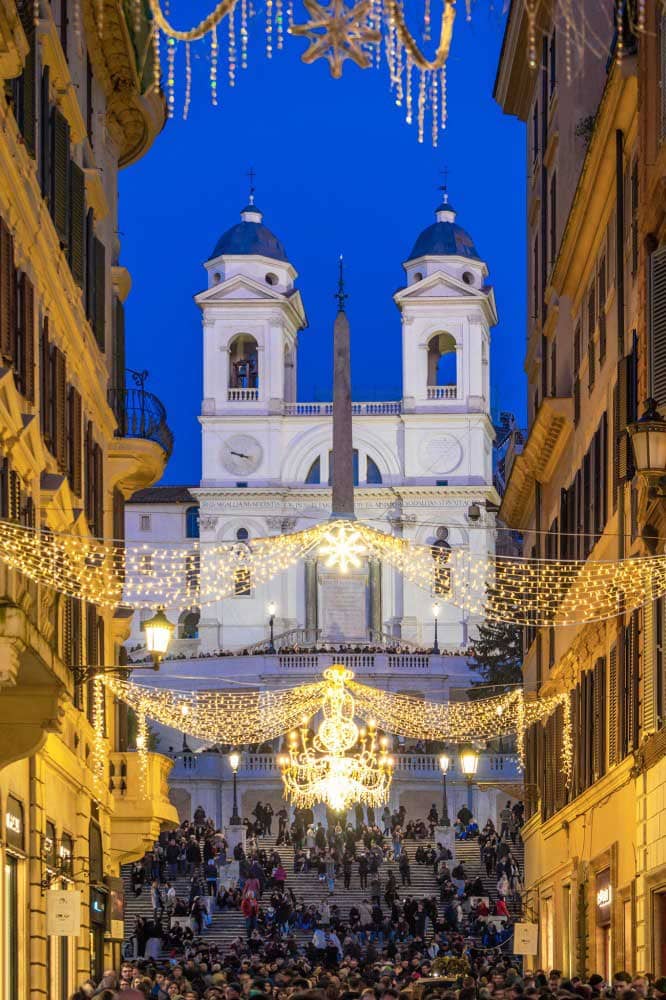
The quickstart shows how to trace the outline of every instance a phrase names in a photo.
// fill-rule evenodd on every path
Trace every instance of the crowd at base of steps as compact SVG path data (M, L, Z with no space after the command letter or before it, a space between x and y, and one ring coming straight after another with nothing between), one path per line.
M464 862L450 864L453 855L444 844L431 845L420 839L438 827L439 817L434 804L426 820L408 821L404 810L385 810L378 825L373 814L357 813L357 825L344 825L332 815L327 827L315 822L310 810L299 810L289 825L285 809L279 811L277 843L282 851L293 849L294 885L289 885L287 871L278 847L263 849L260 838L272 833L273 811L270 804L256 803L244 850L238 843L231 859L223 833L198 808L192 821L183 823L180 829L164 834L142 861L134 865L130 876L135 897L141 895L150 880L150 916L138 915L125 953L157 959L165 950L175 956L212 925L214 912L240 911L248 939L276 932L287 939L292 932L313 933L318 948L335 948L342 957L345 944L364 946L368 940L400 942L417 936L434 942L442 934L466 932L491 949L511 936L512 912L520 911L521 871L512 851L522 824L521 804L501 810L499 834L491 820L476 837L486 872L497 876L497 899L493 903L486 893L482 876L466 870ZM413 863L431 870L434 892L424 899L412 898ZM298 875L316 871L323 899L314 903L295 893ZM358 886L364 898L342 912L336 903L328 904L339 878L347 891ZM475 820L465 806L455 819L467 836ZM175 882L184 876L189 879L187 896L178 894Z
M70 1000L260 1000L539 1000L544 997L559 1000L666 1000L666 977L656 979L648 974L634 975L619 970L607 981L600 975L565 978L559 970L521 969L520 960L496 951L486 952L464 937L451 935L434 961L426 951L423 941L415 939L394 950L377 948L371 941L359 954L348 954L340 960L332 953L319 954L315 948L300 956L285 941L266 939L258 950L251 950L248 943L236 942L222 955L216 948L195 942L178 961L155 963L142 960L124 962L119 970L107 970L98 984L86 980Z

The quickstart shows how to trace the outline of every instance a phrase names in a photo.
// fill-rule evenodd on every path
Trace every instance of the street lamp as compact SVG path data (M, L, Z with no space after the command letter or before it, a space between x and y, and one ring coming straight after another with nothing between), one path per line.
M639 420L627 426L627 431L632 444L636 471L649 481L662 479L666 472L666 421L657 408L657 401L650 397L646 402L646 408Z
M472 802L473 804L473 797L472 792L473 780L477 772L479 760L479 753L470 745L461 747L460 754L459 753L461 770L467 780L468 798L467 804L469 811L473 813Z
M432 606L432 612L434 619L434 641L432 649L432 653L436 655L440 653L438 642L438 619L441 608L439 602L434 602Z
M241 819L238 813L237 796L237 773L240 761L240 754L235 751L229 754L229 761L233 774L233 811L230 821L230 825L236 826L241 825Z
M155 615L142 623L146 638L146 648L151 655L156 669L167 651L175 628L165 615L163 609L158 609Z
M446 827L450 826L450 821L448 813L447 800L446 777L450 764L450 758L448 754L442 753L439 758L439 763L442 775L442 814L441 825Z
M168 650L175 627L168 619L161 608L154 616L141 624L141 628L146 632L146 647L152 658L154 670L158 670L161 661ZM95 677L111 674L121 675L135 669L140 669L144 667L143 663L125 662L112 665L101 665L95 664L81 665L75 664L71 665L75 687L80 686Z
M267 609L269 617L269 622L270 634L268 650L269 654L274 654L276 651L274 643L274 623L277 606L273 600L268 603Z

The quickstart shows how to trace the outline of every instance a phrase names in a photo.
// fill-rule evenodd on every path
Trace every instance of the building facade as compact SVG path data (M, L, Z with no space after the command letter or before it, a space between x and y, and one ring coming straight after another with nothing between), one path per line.
M165 121L164 101L153 83L152 65L136 55L150 51L148 23L127 15L127 5L111 0L98 4L0 1L0 519L6 523L82 537L122 538L124 498L160 477L170 450L170 436L159 400L125 388L123 305L131 280L118 257L117 170L145 153ZM2 564L0 571L0 990L3 1000L64 999L91 973L96 976L118 957L122 932L116 881L120 862L141 855L164 821L173 822L176 814L167 797L168 759L151 754L144 787L140 784L134 755L128 753L128 717L108 696L97 705L107 727L102 739L103 775L94 774L93 683L80 677L79 669L118 663L130 617L62 596ZM66 935L54 935L49 924L53 899L62 890L71 906L73 923Z
M664 552L661 506L635 471L628 427L642 414L647 396L659 397L664 302L659 267L665 224L658 191L663 183L664 32L653 6L643 30L627 16L615 24L611 5L581 4L580 17L604 51L584 45L572 50L563 3L536 5L536 69L530 70L525 55L529 27L522 3L511 4L494 94L504 110L526 122L528 315L525 366L528 378L528 435L506 454L507 484L499 516L524 533L524 555L554 559L615 560ZM666 974L666 843L663 834L666 733L664 729L663 599L604 622L581 627L526 629L524 674L526 689L536 695L571 690L575 740L573 776L568 788L560 770L563 719L558 717L528 733L525 790L528 818L525 828L527 911L539 925L538 966L561 968L566 975L596 971L607 977L621 968Z
M262 214L252 202L241 212L241 221L223 234L206 264L207 288L196 297L203 319L202 481L179 496L169 488L138 493L127 507L127 535L135 543L167 538L177 543L200 532L202 572L208 548L221 540L251 544L253 538L299 530L327 519L331 512L332 403L296 401L297 339L307 322L295 271L280 240L265 226ZM457 224L453 206L446 199L437 209L435 222L419 235L404 267L406 284L394 296L402 321L402 400L353 403L354 469L358 518L388 533L433 546L464 547L480 557L494 550L494 511L499 498L493 484L489 362L490 330L497 320L493 291L486 283L488 269L465 230ZM184 638L196 638L200 652L239 649L267 639L268 603L276 604L274 630L302 644L316 637L332 641L398 640L430 648L434 640L433 602L438 595L425 592L388 567L371 561L342 579L313 557L266 585L240 579L233 596L203 609L195 627L191 609L168 608ZM439 645L449 650L468 647L476 623L442 600L438 628Z

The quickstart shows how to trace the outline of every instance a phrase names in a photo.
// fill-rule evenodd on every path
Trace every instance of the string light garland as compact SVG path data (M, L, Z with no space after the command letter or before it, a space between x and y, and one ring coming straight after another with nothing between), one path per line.
M114 695L134 709L138 718L143 716L202 740L215 744L249 745L273 739L298 726L304 716L311 717L320 709L325 685L322 681L283 691L230 692L221 690L186 692L142 685L105 674L103 681Z
M324 680L281 691L230 692L225 690L187 692L146 686L105 674L100 680L118 697L134 709L139 720L148 718L214 744L245 745L265 742L289 732L289 753L280 758L284 779L292 801L305 805L313 795L342 796L341 779L354 783L355 795L368 795L361 800L372 803L373 795L385 795L393 771L386 745L377 744L376 729L410 738L463 744L516 735L520 767L524 767L524 734L529 727L561 710L563 714L561 768L568 785L572 776L573 748L570 696L568 692L528 701L520 689L492 698L463 702L432 702L421 698L389 692L353 681L353 673L341 665L334 665L324 673ZM308 722L320 711L324 717L312 742L307 735ZM368 721L365 734L356 726L355 717ZM146 750L146 741L137 738L137 750ZM355 755L348 752L358 744L361 748Z
M606 620L631 611L666 594L666 555L612 561L551 560L475 554L463 547L446 551L393 536L357 521L336 520L284 535L260 537L249 542L197 540L174 544L103 542L87 537L54 533L0 520L0 560L26 576L63 594L105 607L159 608L168 607L184 609L212 604L237 592L239 585L262 585L310 555L317 552L342 574L359 565L362 558L378 560L399 570L409 581L470 614L494 620L535 627L565 627Z

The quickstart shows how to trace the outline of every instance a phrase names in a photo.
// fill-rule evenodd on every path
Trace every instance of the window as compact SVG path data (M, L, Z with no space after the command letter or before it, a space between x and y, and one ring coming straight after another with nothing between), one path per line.
M186 538L199 538L199 510L198 506L192 506L187 508L185 513L186 517Z
M606 300L607 296L606 289L606 259L605 255L601 257L598 273L598 299L597 303L599 332L599 360L602 365L606 354Z
M638 267L639 244L638 235L638 170L637 159L634 159L631 174L631 228L630 232L631 244L631 269L632 277L636 275Z
M659 29L659 50L660 72L660 87L661 95L659 123L659 134L662 141L666 138L666 10L661 14Z
M229 346L229 387L237 389L255 389L259 387L258 364L258 347L256 339L250 335L241 333L234 337Z
M140 517L140 531L151 531L151 514L141 514Z
M548 61L549 65L549 94L552 99L556 87L557 81L556 52L556 31L553 30L549 43L549 57Z
M367 456L366 463L366 480L369 485L382 484L382 476L378 466L370 456Z
M249 537L249 533L247 529L242 527L237 530L236 535L236 539L239 541L247 541Z
M265 280L267 284L273 286L278 284L278 276L274 273L270 272L265 275Z
M427 371L428 379L427 386L455 387L457 383L457 347L455 339L450 333L441 332L433 335L428 342Z
M538 265L539 261L538 242L538 236L536 236L533 243L532 266L532 281L533 303L533 319L537 320L539 313L539 276Z
M312 462L305 479L305 483L311 485L319 485L321 482L321 461L319 456Z
M532 114L532 145L533 161L536 162L539 151L539 116L538 101L535 101Z
M251 596L252 585L250 568L242 567L234 570L234 596Z

